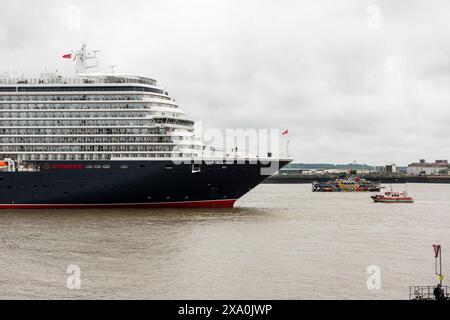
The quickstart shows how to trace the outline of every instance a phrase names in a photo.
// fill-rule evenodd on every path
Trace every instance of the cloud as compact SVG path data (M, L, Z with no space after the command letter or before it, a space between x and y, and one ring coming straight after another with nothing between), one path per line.
M0 39L0 69L8 68L29 74L37 74L47 67L70 75L73 65L60 59L60 55L78 47L86 39L91 48L103 50L100 55L103 68L118 63L118 70L140 73L154 77L176 97L182 108L197 120L203 120L206 126L222 129L231 128L290 128L291 150L297 160L303 162L347 162L357 161L380 164L392 161L404 165L420 158L450 158L450 136L446 133L450 117L448 88L450 83L449 32L446 14L450 5L444 1L313 1L292 1L178 0L132 1L94 1L42 0L38 2L1 0ZM379 8L379 28L369 28L370 6Z

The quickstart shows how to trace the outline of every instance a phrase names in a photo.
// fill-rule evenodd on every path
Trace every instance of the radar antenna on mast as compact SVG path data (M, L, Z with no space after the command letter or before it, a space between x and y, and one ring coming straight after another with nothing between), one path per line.
M87 51L87 43L85 42L82 46L81 50L77 51L73 51L72 53L75 58L73 59L76 61L75 72L76 75L83 74L85 74L87 71L89 69L98 67L97 53L101 51L97 50L91 51ZM90 60L94 60L94 64L88 64L89 59Z

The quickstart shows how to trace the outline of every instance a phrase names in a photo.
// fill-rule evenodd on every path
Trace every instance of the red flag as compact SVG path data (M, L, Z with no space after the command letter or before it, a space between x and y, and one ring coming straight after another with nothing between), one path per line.
M441 245L433 245L434 252L435 256L435 258L439 258L438 257L440 253Z
M290 133L288 132L290 131L286 130L281 134L283 135L287 135Z
M63 58L66 59L72 59L72 54L67 54L63 55Z

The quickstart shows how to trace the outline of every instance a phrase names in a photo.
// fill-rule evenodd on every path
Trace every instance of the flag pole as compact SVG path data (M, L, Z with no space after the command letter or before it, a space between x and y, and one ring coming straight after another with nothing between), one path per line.
M436 275L440 276L439 277L440 284L441 286L443 282L442 267L442 249L441 245L433 245L435 253L435 267ZM438 258L439 260L439 273L438 270Z
M286 146L286 157L289 158L289 146L290 142L289 137L289 129L285 130L282 134L283 138L285 135L287 139Z
M439 276L441 287L443 282L442 269L442 247L440 247L439 255L440 263L440 278Z
M288 134L287 147L287 157L289 160L290 156L289 150L290 144L289 136Z

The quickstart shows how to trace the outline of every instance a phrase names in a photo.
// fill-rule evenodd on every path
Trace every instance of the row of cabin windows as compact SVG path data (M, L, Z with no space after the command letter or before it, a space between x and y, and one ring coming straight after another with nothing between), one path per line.
M123 110L146 109L153 107L171 107L176 108L177 106L168 101L167 103L162 103L154 101L148 101L144 102L141 100L133 101L133 100L124 102L124 100L118 100L114 102L107 100L96 100L98 101L80 103L77 101L63 101L59 102L43 101L32 101L28 102L24 101L0 101L3 110L20 111L35 110L39 111L52 110L81 110L85 111L94 110ZM161 100L159 97L149 96L148 98Z
M161 143L171 144L175 141L179 142L187 139L173 139L173 141L170 137L134 136L127 137L122 136L118 137L91 137L87 136L81 137L48 137L45 136L41 137L16 137L12 138L4 137L0 137L1 143L6 144L50 144L48 143L57 144L66 144L80 143L85 144L100 143L104 144L113 143Z
M112 167L109 165L87 165L86 164L85 169L109 169Z
M128 153L114 154L115 155L104 153L106 154L50 154L27 154L19 156L22 161L83 161L88 160L92 161L103 160L111 160L112 157L116 158L127 159L132 159L141 158L145 159L152 158L163 158L167 159L178 158L193 158L199 155L195 153L162 153L152 154L140 153L126 154ZM11 155L4 154L8 158L15 158L15 155Z
M81 111L85 112L107 110L113 110L124 111L146 109L153 107L169 107L176 108L176 105L168 104L164 104L153 102L126 103L126 104L117 101L113 103L86 103L82 104L72 103L29 103L25 104L21 103L4 103L0 102L3 112L18 112L27 111L46 112L47 110L58 111Z
M51 112L47 111L37 112L34 111L30 112L0 112L1 118L6 119L29 119L56 118L56 119L63 118L134 118L138 117L143 118L149 115L149 111L141 110L132 112L125 110L121 112L111 110L102 112L98 111L88 112L82 112L78 111L74 112L59 111Z
M0 87L0 92L9 92L7 93L16 92L35 92L33 93L44 92L52 93L61 92L72 92L76 91L85 92L136 92L148 92L155 93L168 96L168 93L160 89L154 88L134 86L72 86L50 87L29 87L21 86L19 87ZM67 95L61 95L61 98L65 97ZM10 96L15 97L22 97L20 96Z
M74 127L105 126L150 126L154 123L151 119L129 120L119 118L116 120L100 120L96 119L88 120L35 120L31 119L21 120L6 120L0 121L0 127L40 127L44 126L49 127L65 127L70 126Z
M85 169L109 169L112 167L109 165L87 165L86 164ZM129 169L129 165L128 165L125 164L120 166L120 169L125 170ZM147 168L147 165L141 164L140 164L136 167L139 169L143 169ZM169 165L164 168L167 170L173 170L174 168L174 166Z
M150 115L157 116L165 116L175 118L180 118L186 116L182 113L176 113L160 111L155 111L148 108L140 108L133 110L121 110L117 109L97 110L49 110L35 111L37 110L29 111L0 111L0 117L5 119L14 118L23 119L32 118L30 119L39 118L99 118L122 117L126 118L143 117Z
M3 145L1 152L7 153L20 152L44 153L51 152L62 153L71 152L141 152L154 152L159 151L170 152L174 150L179 150L173 145L162 144L154 145L155 144L147 145L132 145L125 143L126 144L108 145L87 145L83 144L77 145ZM182 146L183 148L187 148L187 146ZM191 149L195 149L195 147L191 147Z
M191 128L194 126L194 122L189 120L178 120L166 118L153 120L142 117L139 117L127 119L122 117L115 119L107 119L103 118L97 119L94 118L90 119L76 119L78 120L68 119L50 120L34 119L12 120L6 120L0 121L0 127L67 127L87 127L110 126L120 126L125 127L129 126L133 127L151 126L155 123L158 124L183 126Z
M9 102L32 101L54 101L52 102L61 101L118 101L116 100L124 101L141 100L143 96L141 95L109 95L75 94L70 95L0 95L0 101ZM1 87L0 90L1 93Z
M135 128L89 128L48 128L44 129L36 127L37 128L24 128L20 129L16 128L0 128L0 134L4 136L9 135L78 135L128 135L141 134L143 135L148 134L159 135L163 135L171 131L170 129L158 128L137 127Z
M87 165L86 164L85 169L111 169L111 165L103 165L97 164L99 165ZM120 169L125 170L129 169L129 165L122 165L121 164ZM147 166L142 164L141 164L136 167L139 169L143 169L147 168ZM166 169L173 169L173 166L166 166Z

